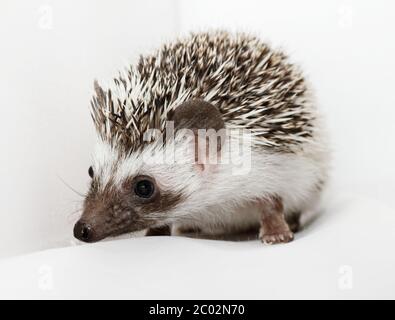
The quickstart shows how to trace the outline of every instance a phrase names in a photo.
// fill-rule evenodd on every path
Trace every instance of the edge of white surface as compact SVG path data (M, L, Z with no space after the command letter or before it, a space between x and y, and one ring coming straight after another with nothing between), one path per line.
M395 216L392 209L376 201L348 196L333 204L325 215L304 231L298 234L295 241L286 245L264 246L258 241L235 242L174 237L150 237L126 239L81 246L50 250L0 261L0 298L67 299L230 299L316 299L395 298L395 257L392 246L395 242ZM350 289L341 286L344 266L352 268ZM372 212L376 225L372 225ZM372 238L372 226L375 232Z

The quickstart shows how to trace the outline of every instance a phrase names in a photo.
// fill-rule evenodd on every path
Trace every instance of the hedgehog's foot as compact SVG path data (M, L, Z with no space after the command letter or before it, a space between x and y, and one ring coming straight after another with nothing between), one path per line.
M274 244L285 243L291 242L294 238L294 235L292 231L285 231L287 232L272 234L260 234L260 238L263 243L266 244L270 245Z
M147 231L145 235L148 236L170 236L171 234L171 227L169 226L161 226L163 227L149 228Z
M285 219L284 211L282 201L277 196L267 201L263 201L262 212L261 225L259 237L263 243L268 244L288 243L294 239L294 235Z

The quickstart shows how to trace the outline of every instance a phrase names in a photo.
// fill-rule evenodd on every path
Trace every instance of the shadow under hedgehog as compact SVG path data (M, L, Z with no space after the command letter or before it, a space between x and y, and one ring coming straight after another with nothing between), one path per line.
M211 33L199 33L163 46L151 55L141 56L137 64L131 66L117 77L110 88L104 89L95 81L95 95L92 101L92 116L99 136L92 166L89 170L92 182L84 203L82 216L73 229L75 237L85 242L94 242L112 236L147 229L147 235L169 235L176 230L199 230L207 234L231 234L253 229L259 230L259 238L266 244L282 243L292 241L300 223L300 215L316 205L327 176L328 150L323 128L310 91L301 73L282 52L275 51L255 37L244 34L235 34L220 31ZM168 129L169 123L174 127L174 136L170 137ZM239 145L249 146L240 152Z

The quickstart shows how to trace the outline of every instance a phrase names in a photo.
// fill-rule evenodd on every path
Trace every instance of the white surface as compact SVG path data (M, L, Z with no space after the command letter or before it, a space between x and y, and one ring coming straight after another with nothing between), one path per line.
M395 224L394 205L343 192L327 208L326 214L298 236L294 242L285 245L265 246L258 241L236 242L211 241L176 237L156 237L121 240L69 248L51 250L11 259L0 261L0 298L105 298L210 299L217 299L332 298L395 298L395 257L393 247L395 243Z

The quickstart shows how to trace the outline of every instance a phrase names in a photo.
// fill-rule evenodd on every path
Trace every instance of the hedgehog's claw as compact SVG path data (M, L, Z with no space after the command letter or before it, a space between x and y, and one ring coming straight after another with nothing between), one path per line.
M269 245L282 243L286 243L290 242L294 239L294 235L293 232L289 231L284 231L286 232L275 234L264 234L260 235L260 238L263 243Z

